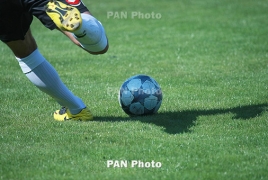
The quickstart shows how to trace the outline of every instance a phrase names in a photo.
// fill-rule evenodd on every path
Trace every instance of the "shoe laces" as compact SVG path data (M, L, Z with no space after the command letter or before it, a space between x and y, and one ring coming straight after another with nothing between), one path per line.
M63 107L59 110L59 114L62 115L66 113L67 109L67 107Z

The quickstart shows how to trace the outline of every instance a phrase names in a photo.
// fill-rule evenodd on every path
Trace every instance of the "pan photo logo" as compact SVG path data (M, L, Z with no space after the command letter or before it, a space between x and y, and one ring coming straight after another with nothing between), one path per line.
M126 161L128 160L107 160L107 168L160 168L162 167L162 163L160 162L155 162L154 160L145 162L144 161L136 160Z
M134 11L130 12L124 11L108 11L107 14L107 19L143 19L147 20L152 19L157 19L157 20L162 18L162 14L161 13L151 12L146 12Z

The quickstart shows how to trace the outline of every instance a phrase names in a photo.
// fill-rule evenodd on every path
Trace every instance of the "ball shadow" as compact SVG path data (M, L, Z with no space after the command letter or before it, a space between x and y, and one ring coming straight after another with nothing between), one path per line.
M163 127L167 133L172 134L176 134L190 132L190 128L195 125L195 122L199 116L206 116L222 114L230 113L234 114L233 119L237 119L246 120L259 116L264 112L268 110L268 103L263 103L265 104L249 105L241 106L232 108L222 109L199 110L189 110L174 112L164 112L149 116L126 117L95 117L95 121L107 122L134 121L139 121L145 123L150 123L159 126Z

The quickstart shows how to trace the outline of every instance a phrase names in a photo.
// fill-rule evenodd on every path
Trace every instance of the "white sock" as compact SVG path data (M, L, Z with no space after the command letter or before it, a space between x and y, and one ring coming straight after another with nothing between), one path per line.
M17 59L22 70L26 75L31 82L42 91L54 98L61 106L64 106L69 108L71 113L75 114L79 113L82 109L86 107L82 100L73 94L64 84L61 80L58 74L52 65L44 58L37 48L33 53L28 56L24 58L15 58Z
M81 14L82 20L82 24L80 28L74 32L73 36L78 40L83 48L89 51L94 52L98 52L104 50L107 45L107 38L105 32L105 31L102 25L97 19L92 16L88 14L83 13Z

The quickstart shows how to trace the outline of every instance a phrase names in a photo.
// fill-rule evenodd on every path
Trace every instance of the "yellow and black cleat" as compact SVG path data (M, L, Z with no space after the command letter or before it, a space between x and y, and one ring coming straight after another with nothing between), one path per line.
M51 18L58 28L64 31L67 31L72 32L76 30L81 26L82 20L81 15L78 9L74 7L70 6L56 0L50 0L46 6L46 11L47 15Z
M72 115L68 108L64 107L63 106L60 110L56 110L53 115L54 119L58 121L65 121L69 120L78 121L88 121L93 120L93 116L89 109L87 108L82 109L79 114Z

